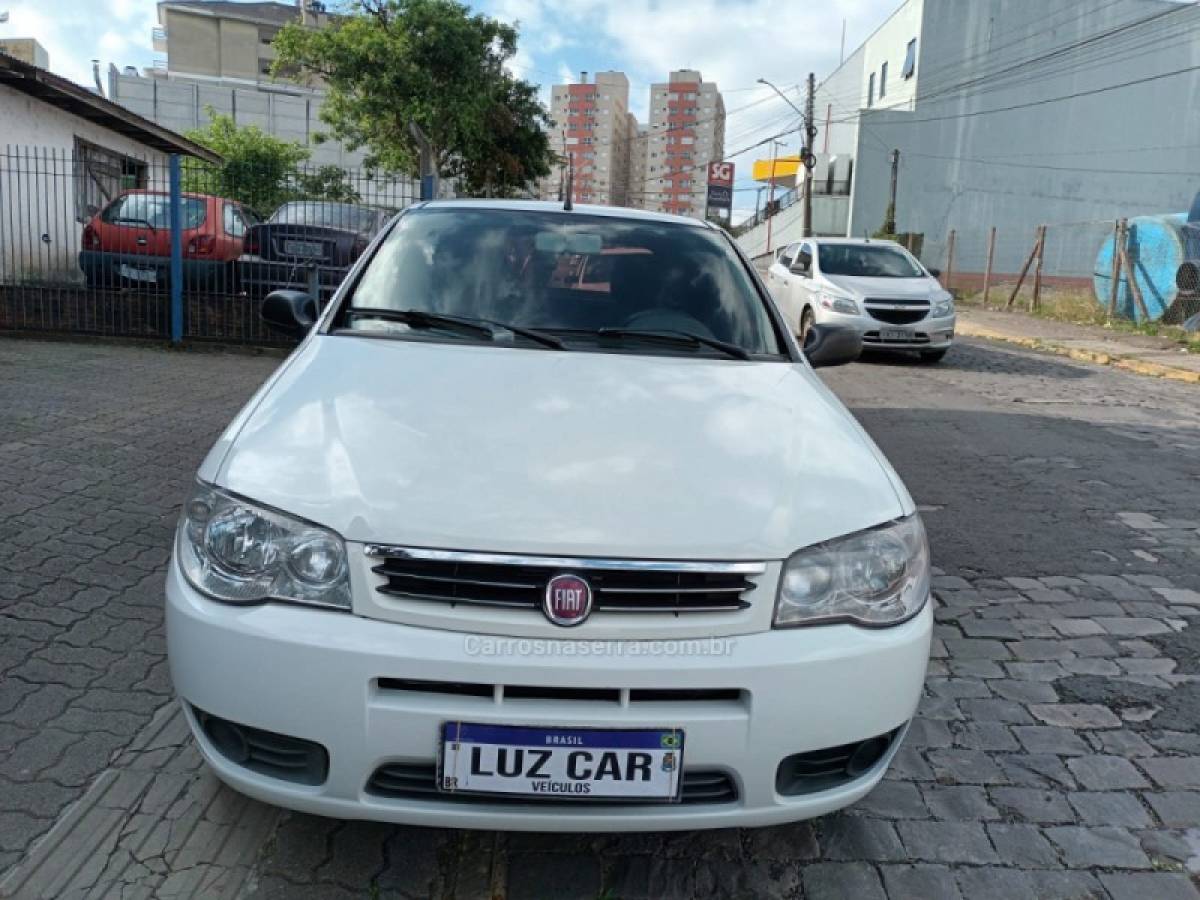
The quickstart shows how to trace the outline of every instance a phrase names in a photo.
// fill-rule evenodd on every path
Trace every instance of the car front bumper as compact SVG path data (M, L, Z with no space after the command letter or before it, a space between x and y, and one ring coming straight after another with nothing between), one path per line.
M877 784L900 743L897 738L877 765L840 785L794 797L776 792L776 768L790 755L848 744L903 729L915 712L925 676L932 622L930 603L911 621L885 630L834 625L713 639L705 652L682 654L668 642L529 641L495 638L381 622L345 613L280 605L237 607L214 602L192 589L172 562L167 583L167 627L172 678L204 757L220 778L239 791L269 803L324 816L437 826L512 830L597 831L662 830L771 825L821 815L855 802ZM721 771L737 787L735 801L679 804L598 804L428 797L423 799L381 797L367 789L371 774L386 763L435 764L442 723L449 721L545 726L632 728L680 727L685 731L683 771ZM197 710L246 726L317 742L328 751L328 775L320 785L300 784L252 771L221 753L199 725ZM604 702L586 699L518 699L384 690L383 678L439 682L586 688L737 689L740 699L704 702ZM590 653L562 654L564 644L590 645Z
M934 318L930 317L911 324L890 324L876 319L868 315L849 315L821 308L816 314L818 323L854 327L863 337L864 349L911 350L943 350L950 347L954 338L956 323L956 315ZM886 332L903 332L905 336L900 338Z

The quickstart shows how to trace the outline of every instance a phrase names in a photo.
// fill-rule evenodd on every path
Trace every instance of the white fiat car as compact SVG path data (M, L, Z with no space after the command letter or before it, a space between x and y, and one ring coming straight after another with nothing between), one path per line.
M322 313L300 292L275 292L263 304L268 323L307 336L226 429L204 460L183 511L166 589L171 675L200 749L219 777L243 793L285 807L333 817L487 829L621 831L769 825L823 814L858 800L878 783L903 738L922 691L931 633L929 552L920 517L898 476L812 368L851 361L861 348L854 331L814 328L803 356L748 262L721 230L694 220L618 209L497 201L439 201L410 208L379 235Z
M784 247L767 270L768 287L792 329L801 339L814 324L849 326L861 333L865 349L917 350L922 360L933 363L942 360L952 344L955 326L955 310L952 296L942 288L935 275L896 242L860 239L810 238Z

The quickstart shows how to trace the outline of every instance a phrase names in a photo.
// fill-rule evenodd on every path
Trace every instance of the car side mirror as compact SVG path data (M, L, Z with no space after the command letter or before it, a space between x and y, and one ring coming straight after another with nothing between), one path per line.
M291 290L275 290L266 295L261 308L261 317L269 327L294 337L303 337L311 328L319 316L319 307L316 299L303 291Z
M798 262L797 262L790 267L789 271L794 274L808 276L811 270L810 265Z
M937 268L928 267L927 270L932 277L937 278L941 277L941 270Z
M843 326L821 325L813 325L807 333L803 351L810 365L814 368L837 366L844 365L855 361L861 356L863 345L861 333L855 329Z

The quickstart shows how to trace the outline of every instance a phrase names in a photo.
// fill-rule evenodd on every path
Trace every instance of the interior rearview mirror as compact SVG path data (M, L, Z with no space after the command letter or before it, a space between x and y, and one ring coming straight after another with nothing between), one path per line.
M863 345L861 333L855 329L843 326L823 325L813 325L807 334L803 351L810 365L815 368L845 365L855 361L860 357Z
M929 267L928 266L927 270L932 277L937 278L941 277L941 270L937 268Z
M317 300L303 291L291 290L275 290L266 295L261 308L261 317L269 327L294 337L303 337L315 323L319 315L319 306Z

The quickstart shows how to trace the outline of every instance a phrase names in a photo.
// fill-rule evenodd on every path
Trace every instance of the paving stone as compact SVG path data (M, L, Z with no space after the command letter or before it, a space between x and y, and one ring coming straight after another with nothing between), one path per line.
M1029 874L1018 869L995 867L995 866L960 870L958 874L958 882L964 896L973 900L1007 900L1034 896L1034 883Z
M1091 619L1069 618L1071 619L1056 619L1051 621L1052 627L1063 636L1070 638L1096 636L1106 634L1105 629Z
M928 784L921 789L926 805L933 816L938 819L981 821L999 818L999 814L990 803L985 789L977 786Z
M1051 682L1066 676L1067 672L1063 666L1056 662L1015 662L1004 664L1012 679L1041 682Z
M951 639L944 641L947 649L951 656L958 659L1007 660L1012 658L1009 650L1003 642L991 639L981 639L964 638L960 639Z
M1077 871L1030 871L1029 877L1033 884L1033 893L1029 896L1049 900L1106 900L1104 890L1095 876L1087 872Z
M999 722L1009 724L1032 724L1033 721L1024 705L1014 701L1002 699L984 699L980 700L964 699L959 702L959 708L968 719L989 722Z
M962 896L955 881L953 870L943 865L920 864L910 865L889 865L879 866L888 896L897 900L904 898L921 898L921 900L962 900Z
M1069 801L1079 814L1081 823L1089 825L1113 825L1136 829L1151 827L1151 818L1137 797L1131 793L1102 791L1100 792L1071 792L1068 796Z
M992 620L969 617L961 620L960 624L963 632L968 638L992 638L1004 640L1019 640L1021 635L1012 623L1002 620Z
M990 823L985 827L999 858L1006 864L1023 868L1043 868L1055 866L1059 863L1057 850L1042 836L1041 830L1036 825L1022 824Z
M1039 703L1053 703L1058 702L1059 696L1056 690L1050 683L1039 681L1026 681L1014 679L998 679L988 683L989 687L997 696L1024 704Z
M1159 785L1166 788L1200 788L1200 758L1155 758L1138 761L1138 765Z
M1133 868L1150 868L1150 860L1142 850L1136 837L1123 828L1107 827L1057 826L1045 829L1045 836L1059 848L1067 865L1073 867Z
M985 722L969 722L957 724L954 744L965 749L987 751L1014 751L1020 749L1019 744L1008 726L1001 723Z
M909 782L884 780L873 790L851 808L852 811L887 819L914 818L927 818L930 814L916 784Z
M1143 796L1164 824L1170 827L1193 828L1200 828L1200 792L1188 791L1170 791L1168 792L1147 792Z
M1109 708L1095 704L1036 704L1030 706L1030 710L1036 718L1050 725L1081 729L1094 728L1111 728L1120 727L1121 721Z
M918 717L913 720L905 737L905 745L912 747L950 747L953 742L953 736L946 721Z
M1099 879L1113 900L1200 900L1200 893L1192 881L1186 875L1174 873L1100 873Z
M892 824L882 820L835 814L820 821L817 827L819 844L824 858L831 860L900 861L905 858L904 851Z
M1135 757L1149 757L1155 755L1155 748L1138 734L1127 729L1091 731L1086 733L1087 739L1097 751L1130 758Z
M1175 605L1200 605L1200 591L1188 589L1168 587L1155 587L1154 592L1161 596L1169 603Z
M1172 630L1159 620L1150 618L1120 617L1102 617L1095 620L1102 628L1111 635L1122 637L1142 637L1167 633Z
M1045 725L1043 726L1014 726L1012 731L1016 738L1029 753L1039 754L1082 755L1089 753L1089 747L1077 732L1069 728Z
M1091 658L1081 658L1067 661L1063 664L1063 668L1072 674L1107 676L1115 676L1120 675L1122 670L1116 663L1109 659Z
M927 758L937 778L961 784L999 784L1007 781L1002 771L989 754L981 751L956 748L934 749L927 752Z
M511 900L538 900L550 896L558 898L578 898L582 900L593 900L601 893L601 870L599 860L592 856L584 854L528 854L509 860L507 896Z
M979 679L948 678L944 679L927 679L926 686L931 693L939 697L949 699L976 698L987 698L991 696L991 690L985 682Z
M805 866L802 875L805 900L887 900L882 883L873 866L865 863L819 863Z
M1140 788L1149 786L1146 780L1133 764L1121 757L1101 755L1090 755L1067 760L1067 767L1083 787L1092 790L1106 790L1124 788Z
M990 796L994 805L1001 813L1027 822L1040 824L1073 822L1077 817L1062 792L1020 787L997 787L990 790Z
M998 859L982 825L964 822L910 821L897 822L897 830L910 857L915 860L934 862L978 864L996 863Z

